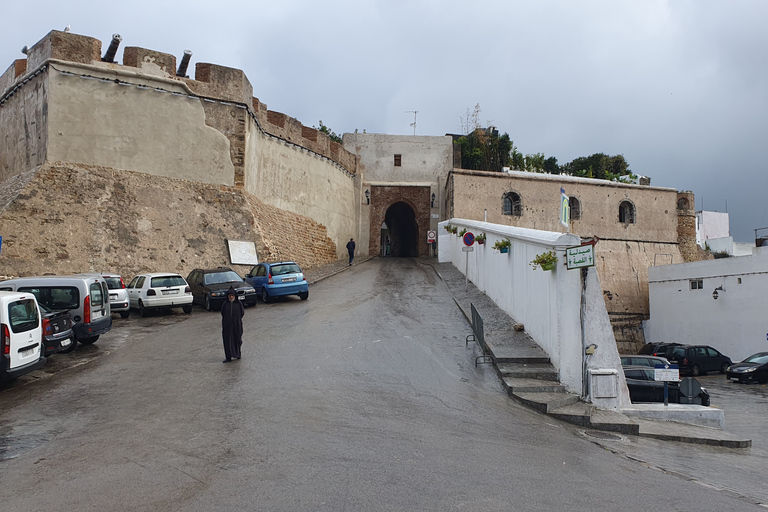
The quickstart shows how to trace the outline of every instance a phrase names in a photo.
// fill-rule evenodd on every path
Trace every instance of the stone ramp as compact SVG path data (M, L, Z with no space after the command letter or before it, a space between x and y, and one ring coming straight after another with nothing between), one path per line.
M485 339L494 367L510 397L521 404L563 421L591 429L672 441L714 445L733 448L750 447L752 442L719 429L667 421L631 418L621 412L601 410L580 400L580 395L568 392L559 382L559 376L546 354L526 332L512 329L515 321L471 283L465 284L464 276L450 263L437 264L432 259L421 261L433 267L452 295L454 301L471 325L471 304L474 304L483 319Z

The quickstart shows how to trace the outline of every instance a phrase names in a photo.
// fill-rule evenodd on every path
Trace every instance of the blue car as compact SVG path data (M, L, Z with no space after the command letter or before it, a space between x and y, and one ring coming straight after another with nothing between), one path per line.
M263 303L269 303L274 297L290 295L298 295L301 300L307 300L309 295L308 290L308 283L299 265L294 262L287 261L283 262L261 263L253 267L249 273L245 275L245 281L253 287L261 296Z

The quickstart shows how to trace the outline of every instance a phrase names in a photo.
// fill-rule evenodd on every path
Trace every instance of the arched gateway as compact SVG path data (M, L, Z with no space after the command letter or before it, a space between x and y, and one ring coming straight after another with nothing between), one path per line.
M370 256L415 257L429 255L429 248L426 239L430 224L430 186L370 186L371 207L369 249Z

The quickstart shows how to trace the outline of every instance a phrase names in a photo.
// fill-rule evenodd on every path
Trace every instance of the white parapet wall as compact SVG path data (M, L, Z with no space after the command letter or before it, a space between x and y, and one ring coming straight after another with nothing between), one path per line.
M545 351L560 374L560 381L569 391L581 394L601 408L618 409L630 402L615 341L603 300L596 271L592 268L587 273L584 289L584 329L582 329L582 286L581 269L567 270L565 248L581 245L580 237L572 234L534 230L461 219L451 219L440 224L438 235L438 257L440 262L450 262L501 308L525 326L525 330ZM583 385L588 374L587 366L600 376L615 370L615 391L612 396L600 398L591 396ZM476 236L485 233L486 241L484 245L475 244L472 252L461 251L465 246L461 237L447 232L444 227L449 224L461 230L466 229ZM534 270L530 263L537 255L553 249L559 258L554 271ZM512 244L508 253L501 253L493 248L495 241L509 239ZM597 345L596 352L585 359L584 347L591 344Z

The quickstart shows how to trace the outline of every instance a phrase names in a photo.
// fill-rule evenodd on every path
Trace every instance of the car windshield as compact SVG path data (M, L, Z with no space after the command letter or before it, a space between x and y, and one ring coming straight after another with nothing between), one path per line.
M276 276L283 275L293 273L301 273L301 270L297 264L291 263L293 264L287 264L275 265L271 266L271 275Z
M185 286L186 283L182 277L178 275L170 275L166 276L151 277L151 283L150 287L155 288L165 287L180 286Z
M759 353L761 354L756 354L744 360L743 362L762 364L768 363L768 353Z
M224 271L220 272L216 272L210 273L204 275L204 284L207 285L235 282L243 282L242 278L234 271Z

